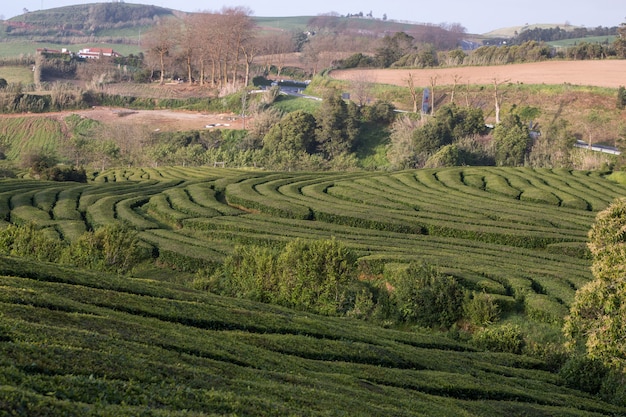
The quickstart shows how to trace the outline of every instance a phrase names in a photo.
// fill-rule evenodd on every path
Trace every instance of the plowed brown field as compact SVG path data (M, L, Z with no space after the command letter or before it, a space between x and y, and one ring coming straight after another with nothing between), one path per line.
M567 83L577 85L616 88L620 86L626 86L626 60L602 60L598 61L555 61L495 66L463 67L432 69L360 69L338 70L332 71L331 76L338 79L347 80L361 80L377 83L406 86L409 73L413 75L415 86L427 86L431 84L431 78L436 76L436 85L452 85L456 76L458 83L480 85L493 83L495 79L498 83L503 82L530 84L546 84L550 85Z

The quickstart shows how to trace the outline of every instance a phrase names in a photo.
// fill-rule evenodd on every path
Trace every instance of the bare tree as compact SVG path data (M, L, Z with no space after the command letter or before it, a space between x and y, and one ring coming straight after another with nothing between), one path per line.
M265 41L269 41L270 48L268 52L270 53L271 64L276 67L277 72L277 76L279 78L284 68L287 56L289 53L294 52L294 46L292 37L290 33L284 32L267 37Z
M503 81L498 81L497 77L494 77L492 81L493 81L494 89L495 113L495 120L496 124L500 124L500 113L501 101L502 97L501 96L501 92L499 91L499 87L500 85L509 81L508 79Z
M175 40L176 26L178 23L172 19L167 20L160 20L156 26L147 35L143 37L145 42L145 46L148 51L147 55L156 57L159 63L160 73L160 84L164 84L165 65L168 55L172 52L175 45Z
M176 28L175 39L180 51L181 55L184 60L186 69L188 83L193 84L193 71L192 64L194 63L194 59L198 51L198 43L196 42L198 25L198 19L193 15L186 15L182 20L181 25Z
M413 112L417 114L418 108L418 97L419 99L418 93L415 87L413 74L409 72L408 76L407 83L413 104Z
M454 74L453 79L453 86L451 94L451 98L450 103L453 104L454 104L455 94L456 89L458 84L462 77L457 74Z
M241 44L241 49L244 56L245 64L245 71L244 86L248 86L250 82L250 75L251 67L255 59L261 50L261 46L256 38L252 38Z
M435 75L430 77L430 85L431 89L430 93L431 103L431 115L434 115L435 109L435 88L437 85L438 75Z
M359 106L362 106L368 103L372 88L373 82L374 82L371 76L371 73L367 71L359 71L351 80L353 95Z
M246 43L250 42L253 38L254 23L249 17L252 13L249 8L239 7L234 8L227 8L222 11L226 28L230 30L230 35L228 41L231 60L230 64L232 67L232 82L234 86L237 81L240 57L243 52L243 47Z

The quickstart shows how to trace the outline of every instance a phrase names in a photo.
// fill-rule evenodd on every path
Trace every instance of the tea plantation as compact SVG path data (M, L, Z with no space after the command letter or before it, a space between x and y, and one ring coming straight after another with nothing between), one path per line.
M566 416L625 415L625 410L568 387L546 361L514 354L486 352L433 331L418 329L390 329L354 319L326 317L253 302L220 297L144 273L123 277L4 256L0 258L0 415L326 415L435 416L562 415ZM13 179L0 180L0 214L3 224L33 224L55 239L71 241L100 226L122 223L134 228L160 264L175 268L170 274L216 269L239 243L280 246L295 239L336 238L358 254L360 268L374 275L414 260L438 266L469 289L487 293L498 299L505 320L558 333L576 290L591 278L585 241L596 212L626 193L626 188L594 172L466 167L396 172L288 173L199 168L170 167L105 171L86 184Z

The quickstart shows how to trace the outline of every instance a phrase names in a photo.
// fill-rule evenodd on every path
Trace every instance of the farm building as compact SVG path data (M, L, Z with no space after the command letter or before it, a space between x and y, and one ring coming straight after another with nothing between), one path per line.
M79 50L78 55L81 58L94 59L98 59L102 56L103 57L120 57L121 55L110 48L87 48Z

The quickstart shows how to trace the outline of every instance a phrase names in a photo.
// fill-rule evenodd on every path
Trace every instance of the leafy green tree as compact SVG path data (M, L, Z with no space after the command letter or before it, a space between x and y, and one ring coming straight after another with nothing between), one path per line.
M415 152L419 155L418 158L423 165L428 156L435 152L442 146L451 144L453 141L453 137L448 124L444 121L440 120L435 117L422 127L414 131L413 136L413 144Z
M318 143L319 149L327 159L331 159L343 153L350 152L354 141L358 134L359 125L358 116L358 111L355 107L354 103L349 107L337 91L325 95L320 107L315 116L317 126L315 136Z
M398 32L391 36L387 35L381 41L382 46L378 48L375 53L375 60L380 67L386 68L390 66L404 55L408 53L412 50L415 39L411 36L403 32Z
M623 341L626 327L626 199L619 199L612 203L609 207L598 214L590 232L588 245L593 257L592 271L594 279L576 292L575 299L571 306L569 316L565 319L564 331L570 347L577 348L590 358L601 360L606 366L620 370L626 370L626 345Z
M449 327L462 317L462 307L464 299L464 289L454 277L445 275L432 266L422 263L411 262L406 269L401 270L389 279L393 287L392 296L396 304L401 320L410 323L414 323L428 327Z
M552 168L559 168L557 167L567 168L572 166L571 153L573 146L576 142L576 137L569 127L566 121L561 118L549 124L534 141L528 157L528 162L531 167Z
M460 107L454 104L449 104L439 108L435 114L434 118L430 119L422 128L416 130L413 136L415 152L419 155L418 158L423 164L428 157L444 146L452 143L466 137L483 133L485 129L484 119L482 110L478 108ZM447 149L448 152L453 149Z
M312 153L315 149L315 137L316 121L314 116L302 110L297 110L284 116L279 123L273 126L263 139L264 149L270 152L285 151L294 153L303 152Z
M280 271L279 286L279 298L283 304L315 311L324 314L337 314L342 308L349 284L356 279L356 255L335 239L308 241L297 239L287 245L278 257L278 267Z
M503 121L496 126L493 132L493 142L495 150L495 158L497 166L519 166L523 164L530 144L530 133L528 128L521 120L518 114L511 113Z

